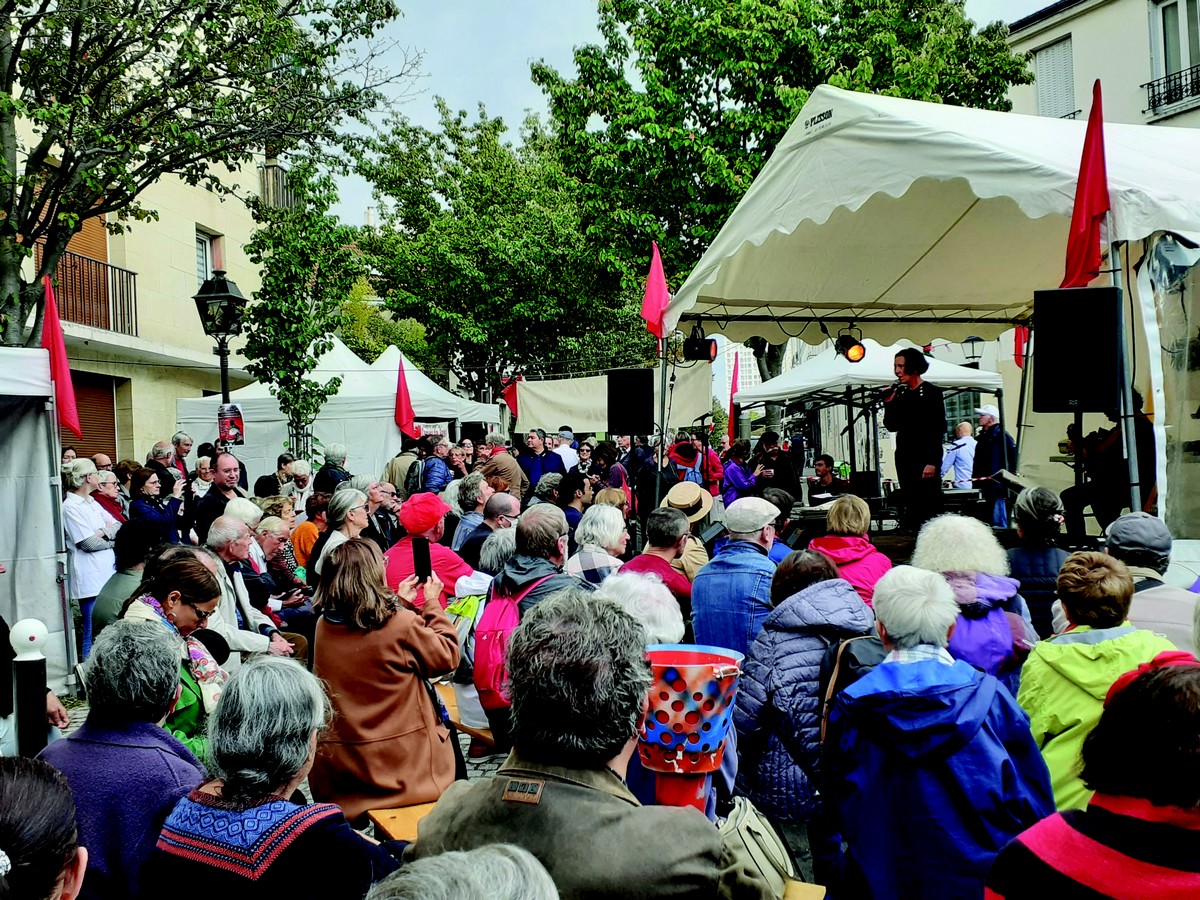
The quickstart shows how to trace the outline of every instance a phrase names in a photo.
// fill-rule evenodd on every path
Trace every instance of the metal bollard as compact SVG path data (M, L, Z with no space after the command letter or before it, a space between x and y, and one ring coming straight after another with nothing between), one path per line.
M46 746L48 734L46 713L47 673L46 657L41 652L48 638L48 628L41 621L29 618L18 621L11 629L10 641L16 653L13 663L14 713L18 756L34 757Z

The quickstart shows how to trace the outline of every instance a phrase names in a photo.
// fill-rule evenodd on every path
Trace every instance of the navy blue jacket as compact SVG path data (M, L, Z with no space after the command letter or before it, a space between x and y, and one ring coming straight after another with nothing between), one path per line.
M823 750L825 783L839 814L850 857L877 898L981 897L990 863L1008 841L1055 810L1048 771L1030 731L1029 718L998 680L957 659L952 666L933 659L910 663L884 662L840 693L835 701Z
M836 579L816 583L785 600L769 614L745 661L735 703L734 720L739 736L738 788L772 821L805 822L818 810L819 800L813 786L819 778L820 737L819 676L821 661L828 647L841 639L867 633L874 627L874 614L846 580Z
M176 527L176 519L182 502L181 498L170 497L165 503L156 498L139 497L131 502L129 510L129 519L144 519L152 522L159 528L162 541L168 543L180 543Z
M1001 469L1014 467L1016 461L1015 442L1006 432L1002 433L998 423L985 429L981 429L976 438L976 444L972 475L985 498L993 500L1007 496L1007 487L993 480L981 481L977 479L988 479ZM1005 449L1007 449L1007 467L1005 460Z
M1031 623L1039 636L1044 639L1053 635L1052 614L1052 605L1057 598L1056 587L1057 578L1062 565L1069 555L1067 551L1053 546L1034 547L1020 545L1009 550L1008 555L1012 578L1017 579L1020 585L1020 595L1026 600L1031 618Z
M536 488L538 482L544 475L555 473L562 475L566 475L566 469L562 456L546 449L542 454L535 454L531 451L520 455L517 459L519 465L527 477L532 488Z

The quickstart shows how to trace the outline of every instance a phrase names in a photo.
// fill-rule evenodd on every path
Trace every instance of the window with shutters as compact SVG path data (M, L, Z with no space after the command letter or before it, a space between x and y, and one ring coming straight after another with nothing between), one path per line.
M78 438L67 429L59 429L62 447L73 446L79 457L86 457L101 452L110 456L114 462L118 459L116 442L115 382L112 377L72 370L71 375L83 438Z
M1151 0L1150 9L1152 73L1155 80L1146 84L1148 95L1148 112L1154 113L1166 107L1200 98L1200 0Z
M1071 36L1068 36L1035 52L1034 67L1038 115L1050 117L1072 117L1079 111L1075 104L1074 77Z

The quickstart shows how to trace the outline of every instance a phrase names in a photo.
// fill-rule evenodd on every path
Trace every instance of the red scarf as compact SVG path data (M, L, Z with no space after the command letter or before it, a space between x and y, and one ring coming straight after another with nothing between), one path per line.
M109 497L97 491L90 495L111 515L120 523L125 523L127 518L118 499Z

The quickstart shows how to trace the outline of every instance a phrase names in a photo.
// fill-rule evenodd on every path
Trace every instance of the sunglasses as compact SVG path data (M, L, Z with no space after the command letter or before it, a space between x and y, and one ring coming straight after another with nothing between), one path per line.
M206 623L209 618L216 610L211 610L205 611L193 605L189 604L197 618L199 624L202 625Z

